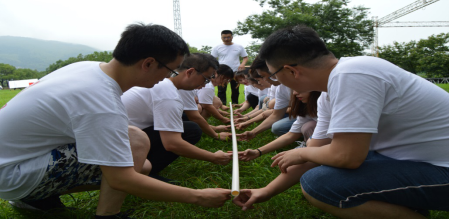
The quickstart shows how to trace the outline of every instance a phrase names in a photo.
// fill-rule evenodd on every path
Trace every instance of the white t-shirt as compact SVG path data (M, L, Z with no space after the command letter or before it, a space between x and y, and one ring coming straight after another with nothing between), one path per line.
M253 96L258 96L258 91L260 90L251 85L246 86L244 88L245 100L247 100L247 96L250 94L255 95Z
M317 124L314 130L312 137L314 139L325 139L330 138L330 139L334 138L332 133L328 133L329 125L331 118L331 112L330 101L328 96L326 92L321 92L321 94L317 102L317 109L318 113Z
M215 88L211 81L209 83L205 85L206 86L202 88L197 91L198 98L198 102L201 104L213 104L213 100L215 95Z
M129 124L137 127L143 129L154 126L154 130L160 131L183 132L182 112L184 107L183 102L177 88L174 85L170 79L167 78L157 84L152 88L134 87L125 92L122 96L122 101L126 108L129 119Z
M301 133L301 127L306 123L313 120L316 121L317 121L317 118L315 117L311 117L307 115L305 116L307 117L297 116L297 120L293 123L289 132L296 133Z
M400 160L409 160L429 163L440 166L449 167L449 118L448 114L449 104L449 93L419 76L408 72L382 59L373 57L354 57L350 58L341 58L337 65L330 74L328 84L328 92L332 113L328 133L345 133L349 132L368 133L373 133L370 149L392 158Z
M40 183L49 163L50 151L60 146L76 142L79 163L125 167L134 165L128 137L128 125L126 111L120 99L122 92L120 86L100 69L100 62L78 62L59 69L45 76L38 82L19 93L0 110L1 121L0 126L0 198L7 200L16 200L25 197Z
M262 90L258 89L258 95L259 99L263 96L268 94L268 92L269 88L266 88Z
M273 85L271 85L270 90L268 94L268 95L270 99L270 101L273 99L275 99L276 92L277 88L277 86Z
M226 45L222 44L215 46L212 50L210 54L216 58L218 57L218 60L220 64L224 64L228 65L235 73L237 71L240 64L240 60L239 57L247 57L248 55L243 47L243 46L233 43L235 44L230 45Z
M281 84L276 87L275 102L274 110L275 108L275 110L287 108L289 106L291 95L291 89L282 84Z
M178 90L179 93L183 102L184 108L183 110L185 111L198 110L198 107L196 101L195 103L195 98L197 95L197 90Z

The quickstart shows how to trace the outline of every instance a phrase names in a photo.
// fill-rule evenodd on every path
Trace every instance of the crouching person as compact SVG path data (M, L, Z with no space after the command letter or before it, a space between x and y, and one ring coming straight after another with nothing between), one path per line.
M146 159L151 144L145 133L134 127L129 127L127 114L120 97L125 91L134 86L150 87L162 80L170 73L166 68L177 68L189 52L186 43L176 34L165 27L157 25L134 24L127 27L113 53L113 58L109 63L93 62L79 62L64 67L49 74L16 96L0 109L0 140L0 197L18 207L26 207L44 211L64 207L58 197L64 194L101 188L96 216L121 216L120 208L127 193L152 200L191 203L209 207L220 207L229 197L230 191L218 189L197 190L175 186L145 176L151 169L151 165Z

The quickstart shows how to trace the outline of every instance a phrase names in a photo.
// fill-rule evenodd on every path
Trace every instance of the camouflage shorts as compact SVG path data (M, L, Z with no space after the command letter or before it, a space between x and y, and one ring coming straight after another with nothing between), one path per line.
M47 198L51 196L59 195L76 187L87 185L100 185L102 173L99 166L95 165L80 163L78 161L76 148L76 144L68 144L59 147L51 151L51 155L45 175L39 185L27 196L20 200L25 201L34 201Z

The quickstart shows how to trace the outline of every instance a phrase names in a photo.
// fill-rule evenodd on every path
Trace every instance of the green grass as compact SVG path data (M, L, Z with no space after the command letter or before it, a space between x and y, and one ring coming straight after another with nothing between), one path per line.
M243 211L229 201L222 208L205 208L188 204L157 202L132 196L128 196L123 206L122 211L134 209L133 218L140 218L266 218L336 218L310 205L302 195L299 183L288 190L276 196L264 203L256 204L254 210ZM180 157L165 170L161 172L163 176L181 181L181 186L198 189L212 187L231 188L232 165L221 166L206 162ZM0 219L8 218L93 218L98 199L98 191L84 192L62 196L63 202L70 207L79 209L65 214L45 215L26 212L20 212L11 208L6 201L0 200ZM265 186L280 174L279 168L271 168L271 157L280 151L276 151L263 156L250 162L240 162L240 188L259 188ZM215 140L203 134L201 141L196 146L211 151L221 150L225 151L232 150L231 143ZM249 142L239 142L239 150L259 147L275 139L273 134L268 130ZM431 219L449 218L449 213L441 211L431 211ZM0 91L2 99L12 98L10 90ZM208 121L215 126L220 123L213 118ZM246 129L252 130L258 124L253 124ZM449 92L449 85L443 85L444 89ZM295 144L291 144L285 150L293 148ZM240 100L244 100L242 94Z
M7 102L20 92L21 90L18 89L14 90L4 89L6 90L0 90L0 107L4 106Z

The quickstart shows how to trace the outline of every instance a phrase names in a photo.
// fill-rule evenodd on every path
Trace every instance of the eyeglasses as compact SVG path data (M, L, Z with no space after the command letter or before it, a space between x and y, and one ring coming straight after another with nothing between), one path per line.
M233 37L222 37L222 39L231 39Z
M167 66L163 63L157 59L155 58L156 61L160 63L158 64L160 64L164 67L169 70L172 76L174 75L177 76L178 74L178 73Z
M280 71L284 69L285 65L283 65L283 66L269 76L270 79L274 81L277 81L277 78L275 78L275 74L279 73ZM289 64L291 65L287 65L293 67L298 65L296 64Z
M215 77L215 74L212 74L210 78L205 77L202 73L200 75L205 79L204 84L208 84L211 80L212 79L216 78ZM194 68L194 70L196 70L199 74L199 71L198 70Z

